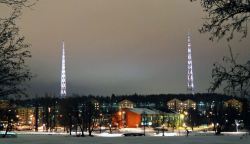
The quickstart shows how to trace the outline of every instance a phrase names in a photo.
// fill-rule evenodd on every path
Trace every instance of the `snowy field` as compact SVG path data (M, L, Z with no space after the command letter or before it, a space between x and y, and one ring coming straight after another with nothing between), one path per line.
M181 136L167 136L163 137L157 136L159 137L151 136L129 137L79 137L64 135L44 135L38 134L34 135L30 134L18 134L18 138L0 138L0 144L199 144L250 144L250 136L246 136L242 137L242 135L225 135L219 136L209 135L201 136L203 135L197 136L187 136L189 137Z

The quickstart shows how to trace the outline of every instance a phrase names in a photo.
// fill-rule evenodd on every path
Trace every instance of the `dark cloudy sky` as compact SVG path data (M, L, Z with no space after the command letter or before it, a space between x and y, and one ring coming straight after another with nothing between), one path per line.
M32 45L31 49L32 57L28 62L33 73L37 75L30 83L29 91L33 94L43 95L45 92L59 95L60 85L61 53L62 40L65 40L66 52L66 62L67 90L68 94L76 93L81 94L109 95L113 94L130 94L134 93L145 94L174 93L186 93L187 86L186 77L187 70L186 66L187 62L187 32L190 31L192 36L192 49L194 77L195 88L196 92L206 92L210 84L212 64L217 61L221 61L223 56L228 54L227 44L229 44L233 47L233 51L239 55L239 61L245 62L249 57L250 52L247 50L250 43L248 38L240 42L238 38L228 43L224 40L217 42L212 42L208 40L208 34L200 34L197 29L202 25L204 14L198 2L192 3L188 0L41 0L31 9L25 9L19 23L22 33L26 36L26 40ZM2 11L7 10L2 8Z

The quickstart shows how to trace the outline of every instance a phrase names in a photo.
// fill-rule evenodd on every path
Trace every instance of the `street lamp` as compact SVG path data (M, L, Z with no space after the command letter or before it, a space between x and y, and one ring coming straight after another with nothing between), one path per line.
M99 125L100 127L100 134L101 132L102 120L102 113L100 113Z
M121 128L122 118L122 112L120 110L118 113L118 119L117 124L118 122L118 128Z
M145 135L145 131L146 119L145 121L146 117L145 119L146 112L144 111L143 110L142 117L142 122L144 130L144 137Z
M235 120L236 132L238 132L238 128L240 125L238 120Z
M162 127L162 136L165 136L165 133L164 135L165 131L165 124L163 124Z
M123 127L126 127L126 115L125 117L126 113L125 111L122 111L122 123Z

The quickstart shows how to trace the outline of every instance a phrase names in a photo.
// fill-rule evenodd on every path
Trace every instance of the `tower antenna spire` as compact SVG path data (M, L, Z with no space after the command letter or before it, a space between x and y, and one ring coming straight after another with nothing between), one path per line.
M65 55L64 40L62 43L62 65L61 69L62 67L61 72L61 89L60 94L61 98L64 98L66 95L66 78L65 63Z
M188 49L188 56L187 71L187 88L188 92L194 94L194 90L193 75L192 60L191 44L191 37L189 31L188 33L187 43Z

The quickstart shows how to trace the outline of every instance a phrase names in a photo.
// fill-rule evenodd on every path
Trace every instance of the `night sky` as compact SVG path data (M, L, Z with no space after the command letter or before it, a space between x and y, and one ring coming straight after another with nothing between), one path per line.
M232 46L234 54L238 54L238 62L246 62L250 55L249 46L250 42L248 37L239 42L240 36L236 35L234 40L228 43L225 39L213 42L208 40L209 34L201 34L197 31L202 25L205 16L199 2L192 3L188 0L40 0L34 7L25 9L21 18L18 22L22 33L31 45L32 58L28 62L31 70L36 76L29 84L28 90L31 94L43 95L47 93L59 95L60 87L60 78L62 45L62 41L65 40L66 58L67 93L85 95L91 94L98 95L110 95L113 93L118 95L135 93L142 94L183 93L187 93L187 32L191 33L194 80L195 92L206 92L210 85L211 79L211 72L213 63L217 61L221 61L223 56L229 55L228 44ZM7 12L8 8L0 7L1 16Z

